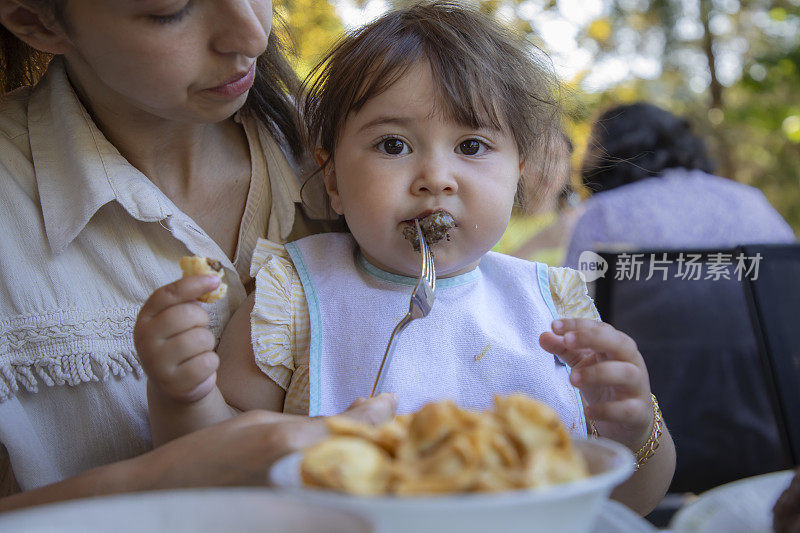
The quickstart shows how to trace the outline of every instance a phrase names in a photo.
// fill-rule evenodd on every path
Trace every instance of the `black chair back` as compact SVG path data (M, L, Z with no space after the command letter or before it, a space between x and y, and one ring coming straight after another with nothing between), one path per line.
M755 245L742 247L747 256L760 258L758 274L748 278L748 293L753 321L758 334L759 348L767 367L767 376L773 385L772 399L778 418L779 429L786 443L794 465L800 465L800 319L796 318L800 309L800 243L786 245Z
M773 411L768 383L759 353L759 341L751 323L744 278L749 263L739 264L740 249L723 250L602 252L600 256L608 262L607 274L596 282L595 299L602 318L636 340L647 365L653 391L659 400L666 421L676 445L677 467L669 492L700 492L739 478L786 468L789 463Z

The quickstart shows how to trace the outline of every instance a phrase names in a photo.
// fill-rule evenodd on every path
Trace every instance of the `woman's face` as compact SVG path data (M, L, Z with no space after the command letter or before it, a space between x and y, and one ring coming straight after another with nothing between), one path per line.
M65 54L71 82L94 111L137 117L144 113L160 119L195 122L215 122L227 118L243 105L253 81L256 58L266 50L272 17L272 0L69 0L64 4L63 15L65 29L72 48Z

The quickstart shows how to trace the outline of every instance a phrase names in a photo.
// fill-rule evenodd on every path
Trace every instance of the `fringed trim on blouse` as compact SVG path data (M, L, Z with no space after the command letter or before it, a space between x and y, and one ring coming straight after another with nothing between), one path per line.
M24 316L0 323L0 403L15 395L22 387L26 392L36 393L40 383L48 387L68 385L73 386L83 383L105 381L111 376L122 377L132 372L138 378L142 378L144 374L133 347L132 336L134 318L126 314L114 317L104 316L65 321L63 316Z
M37 393L39 380L46 386L77 385L81 383L103 381L112 376L123 377L132 371L138 379L144 375L140 364L134 352L130 351L120 353L80 353L33 361L28 358L20 357L13 360L0 362L0 403L17 394L21 384L27 392Z

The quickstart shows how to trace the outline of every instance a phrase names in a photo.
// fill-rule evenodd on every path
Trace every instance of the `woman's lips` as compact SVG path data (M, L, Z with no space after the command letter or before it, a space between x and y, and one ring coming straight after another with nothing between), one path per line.
M207 91L214 94L230 98L237 97L247 92L252 87L255 77L255 61L246 73L222 85L208 89Z

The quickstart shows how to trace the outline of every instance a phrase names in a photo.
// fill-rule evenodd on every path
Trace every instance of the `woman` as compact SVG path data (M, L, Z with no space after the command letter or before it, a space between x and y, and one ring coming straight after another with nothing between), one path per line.
M138 308L152 290L180 276L179 257L194 254L210 257L224 265L230 297L207 308L211 328L217 335L247 293L250 260L257 237L285 241L318 229L298 208L301 198L290 160L303 156L296 112L285 92L297 84L271 33L271 1L221 0L166 1L158 0L0 0L6 89L36 75L37 51L55 56L38 84L9 93L0 100L0 222L6 230L0 245L0 265L4 278L0 310L0 437L22 493L0 501L3 509L97 494L196 485L263 483L265 469L276 456L320 437L320 421L299 421L256 412L176 441L151 453L144 380L133 346L132 327ZM391 398L355 406L354 415L380 420L392 414Z
M594 124L581 171L583 182L594 194L585 204L585 210L577 222L569 244L565 265L576 269L581 252L611 246L652 249L733 247L739 244L790 242L795 239L792 230L758 189L724 178L712 175L714 164L707 154L704 141L692 131L688 121L651 104L635 103L613 107L605 111Z

